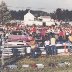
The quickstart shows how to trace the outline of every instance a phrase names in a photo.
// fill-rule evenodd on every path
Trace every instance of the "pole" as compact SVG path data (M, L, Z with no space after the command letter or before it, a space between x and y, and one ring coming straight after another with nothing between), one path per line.
M2 55L1 59L2 65L2 72L3 72L4 61L4 57L3 53L4 49L4 38L3 33L1 37L2 39Z
M66 53L66 42L64 45L64 53Z

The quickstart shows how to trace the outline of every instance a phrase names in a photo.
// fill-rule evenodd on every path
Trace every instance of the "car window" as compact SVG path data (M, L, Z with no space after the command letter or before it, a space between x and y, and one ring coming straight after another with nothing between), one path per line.
M15 31L10 34L17 35L22 35L22 32L20 31Z

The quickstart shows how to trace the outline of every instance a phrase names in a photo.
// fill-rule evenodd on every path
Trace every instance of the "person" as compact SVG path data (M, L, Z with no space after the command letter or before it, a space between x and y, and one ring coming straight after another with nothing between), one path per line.
M8 40L8 36L11 34L8 33L7 32L5 36Z
M68 38L68 42L69 44L68 47L70 53L71 51L72 46L70 46L72 43L72 34L70 34Z
M47 39L44 43L46 52L46 56L50 55L51 54L51 50L49 46L50 45L50 41L47 37Z
M36 34L36 27L34 23L31 29L31 31L34 38Z
M70 34L68 38L69 42L72 43L72 35Z
M36 43L33 37L31 41L30 40L31 52L31 57L34 58L36 57L35 51L36 49Z
M57 50L55 44L56 44L56 40L54 36L51 36L50 42L51 44L51 53L52 55L56 55L57 54Z
M60 29L59 36L59 41L61 45L64 41L63 36L64 38L64 33L62 29Z
M45 36L46 30L44 27L41 29L41 34L42 40L42 44L44 44L45 40Z

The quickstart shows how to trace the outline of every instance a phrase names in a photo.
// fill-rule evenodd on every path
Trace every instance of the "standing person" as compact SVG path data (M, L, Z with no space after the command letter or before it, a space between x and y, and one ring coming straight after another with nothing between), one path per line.
M62 29L60 29L59 36L59 41L62 45L63 41L64 33Z
M46 56L50 55L51 53L51 48L49 47L50 43L50 41L47 37L47 39L44 43L46 52Z
M45 37L46 31L45 27L42 27L41 31L42 43L43 45L45 41Z
M33 25L31 30L34 37L35 37L36 32L36 28L35 24Z
M55 44L56 44L56 40L54 36L52 36L50 40L51 46L51 51L52 55L56 55L57 54L57 50Z
M68 38L68 40L71 44L72 42L72 34L70 34Z

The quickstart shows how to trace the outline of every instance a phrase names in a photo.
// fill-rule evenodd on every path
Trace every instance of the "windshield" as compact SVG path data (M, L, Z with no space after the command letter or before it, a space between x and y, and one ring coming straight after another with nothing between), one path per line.
M22 35L22 32L20 31L14 31L10 34L17 35Z

